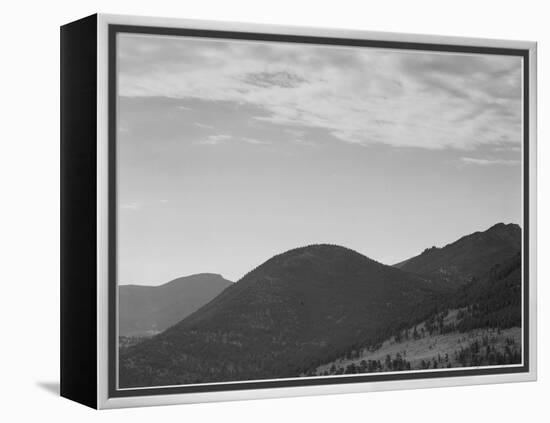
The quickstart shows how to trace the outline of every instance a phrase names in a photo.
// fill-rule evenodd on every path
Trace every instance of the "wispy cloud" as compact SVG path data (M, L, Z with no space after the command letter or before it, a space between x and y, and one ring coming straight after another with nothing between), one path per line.
M491 158L489 159L476 158L466 157L462 157L461 162L468 165L489 166L499 165L508 166L513 166L522 164L520 160L511 160Z
M123 203L118 207L123 210L136 211L141 209L142 205L140 202L131 202L127 203Z
M296 144L298 144L302 146L316 147L319 146L319 143L307 139L303 139L299 138L294 140Z
M218 134L216 135L211 135L204 139L198 142L198 144L209 145L217 145L222 144L232 139L232 136L227 134Z
M257 145L267 145L271 144L271 142L254 138L244 137L240 139L248 144Z
M306 131L302 130L294 129L286 129L285 131L293 137L296 138L302 138L306 135Z
M245 137L235 137L231 135L227 134L214 134L216 135L211 135L204 139L198 141L198 144L207 145L211 145L211 146L224 144L231 141L234 142L242 142L247 144L256 145L268 145L272 143L270 141L262 140L257 138Z
M319 144L307 138L307 131L298 129L285 129L285 132L290 135L292 141L297 144L304 146L318 146Z
M214 127L212 125L206 124L200 122L196 122L195 125L196 126L202 129L214 129Z
M277 71L275 72L259 72L246 74L243 80L245 83L259 87L266 88L272 87L291 88L297 87L303 83L307 82L308 80L294 73L287 71Z
M364 145L380 143L396 147L435 149L447 148L471 150L483 145L501 146L521 142L521 58L502 56L407 52L364 48L346 48L293 44L213 40L193 40L186 38L149 37L124 35L120 40L120 91L122 96L139 97L162 96L172 98L193 99L251 105L261 110L257 121L294 127L300 130L322 130L335 140ZM203 143L212 145L225 140L209 138Z

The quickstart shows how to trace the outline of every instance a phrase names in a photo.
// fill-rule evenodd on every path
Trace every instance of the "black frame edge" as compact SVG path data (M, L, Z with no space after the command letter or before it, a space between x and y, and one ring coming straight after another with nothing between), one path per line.
M97 206L97 16L95 14L60 27L60 34L60 164L60 188L61 192L60 213L60 391L61 396L93 408L97 407Z

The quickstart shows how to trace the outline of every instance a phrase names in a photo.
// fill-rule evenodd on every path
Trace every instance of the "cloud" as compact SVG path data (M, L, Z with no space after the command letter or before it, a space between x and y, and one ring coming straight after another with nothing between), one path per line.
M522 161L518 160L494 159L482 159L478 158L462 157L461 162L468 165L489 166L500 165L507 166L511 166L520 165Z
M196 126L203 129L213 129L215 128L211 125L206 124L198 122L196 122L195 125Z
M517 57L416 52L361 48L239 41L210 40L153 36L122 35L120 39L120 95L131 97L166 97L180 99L197 99L238 105L250 105L260 110L254 121L295 128L299 131L321 130L334 140L362 145L384 144L396 147L472 150L483 145L500 146L504 144L521 143L521 59ZM204 144L219 144L225 140L208 138Z
M296 138L302 138L306 135L306 131L302 130L294 129L285 129L285 132Z
M246 74L243 80L248 84L264 88L274 87L287 88L294 88L306 82L308 80L288 71L279 71L277 72L261 72Z
M227 143L229 141L238 141L253 145L266 145L271 144L271 142L255 138L245 137L236 137L226 134L218 134L214 135L211 135L204 139L198 142L198 144L207 145L218 145Z
M258 139L254 138L244 137L240 139L246 143L254 145L267 145L271 144L271 142Z
M306 138L307 134L307 132L303 130L295 129L285 129L284 133L285 132L290 135L293 142L300 145L305 146L318 146L319 144Z
M205 139L198 142L199 144L208 145L216 145L224 143L232 139L232 135L222 134L219 134L215 135L211 135L209 136Z
M140 210L142 206L140 202L130 202L128 203L123 203L119 205L120 209L124 210L135 211Z
M302 146L316 147L320 145L316 142L310 140L304 139L294 139L295 143Z

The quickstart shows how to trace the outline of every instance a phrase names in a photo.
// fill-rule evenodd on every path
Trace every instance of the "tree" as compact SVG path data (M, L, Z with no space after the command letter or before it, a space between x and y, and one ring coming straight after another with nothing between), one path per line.
M385 365L390 371L392 368L392 363L391 356L388 354L385 359Z

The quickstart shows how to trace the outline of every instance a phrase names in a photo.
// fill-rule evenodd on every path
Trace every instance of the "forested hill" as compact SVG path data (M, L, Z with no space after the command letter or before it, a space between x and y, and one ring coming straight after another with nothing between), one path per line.
M466 309L458 326L459 330L463 331L474 328L487 327L501 328L502 329L521 325L522 276L521 255L518 253L500 264L493 266L489 272L479 278L475 277L470 282L463 286L450 302L449 307Z
M374 261L350 249L331 245L313 245L292 250L274 257L252 271L205 306L178 324L151 339L126 350L121 355L120 383L122 387L163 385L297 376L304 370L338 355L359 339L369 339L389 326L406 321L417 305L435 293L432 283L420 277Z
M440 249L434 248L395 267L382 264L348 248L324 244L293 249L267 260L201 308L170 328L148 340L120 350L120 387L169 385L295 377L314 371L323 364L358 351L376 349L392 338L415 337L414 332L408 332L411 326L423 325L425 340L450 333L459 334L471 331L515 330L521 323L521 231L517 225L498 224L483 232L476 232ZM505 360L516 360L519 353L515 347ZM464 356L455 363L479 362ZM475 343L468 357L478 357ZM453 320L444 319L453 310ZM498 338L502 345L509 340Z
M515 224L507 224L499 223L483 232L476 232L461 238L456 241L441 248L433 247L427 249L419 255L397 264L394 266L403 270L426 276L455 288L470 281L472 277L483 275L496 265L516 255L521 250L521 228Z
M339 357L307 371L303 375L325 375L425 369L447 367L464 367L515 364L520 363L522 342L521 335L522 320L521 293L521 256L517 255L494 267L482 277L473 279L461 287L457 293L438 303L432 315L426 319L413 322L408 326L386 334L386 338L377 343L368 342L355 344Z

